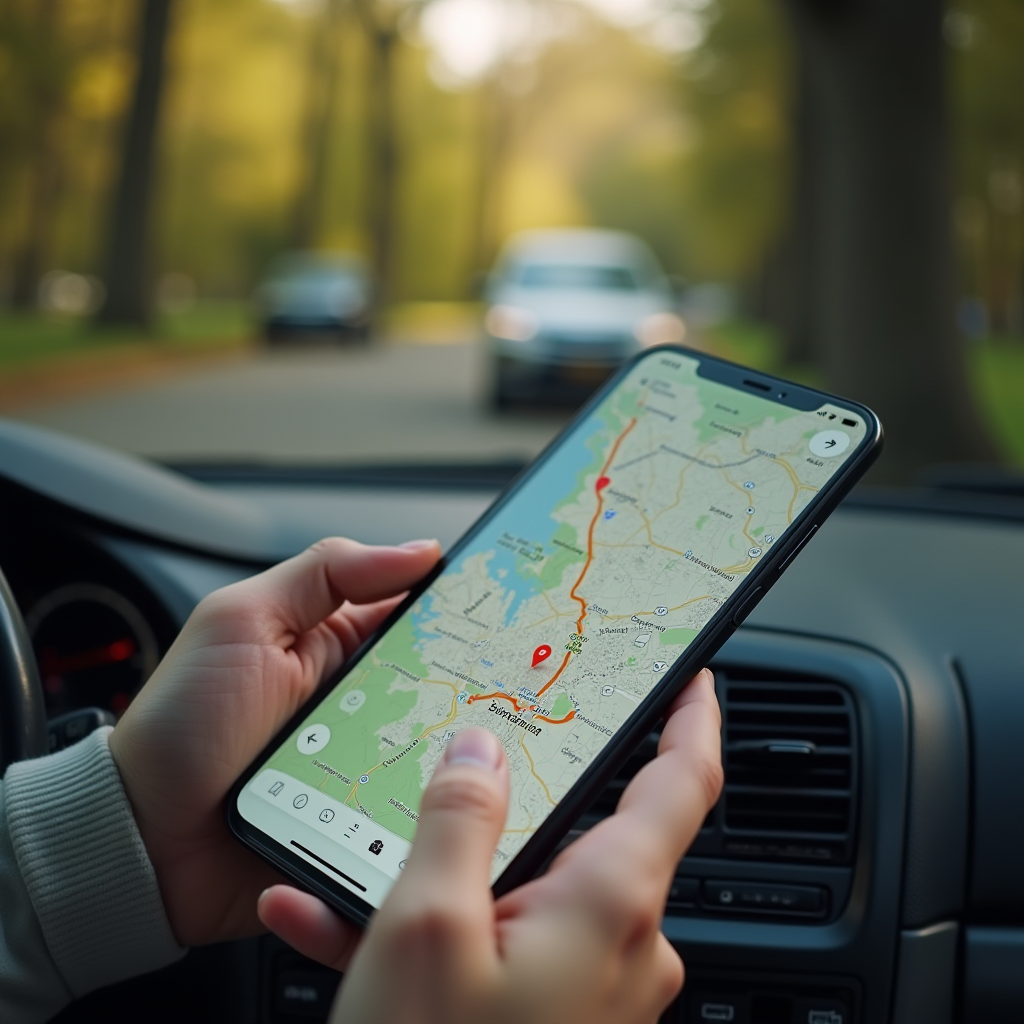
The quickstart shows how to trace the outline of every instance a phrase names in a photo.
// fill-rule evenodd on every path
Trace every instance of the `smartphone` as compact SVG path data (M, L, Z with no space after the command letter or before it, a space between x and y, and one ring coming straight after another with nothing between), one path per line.
M449 740L461 729L481 725L497 735L508 754L512 790L508 818L491 867L497 895L532 877L561 838L665 712L673 697L729 637L881 450L881 423L867 407L679 347L644 351L610 380L529 468L522 473L380 628L308 702L240 779L228 799L228 825L243 842L359 924L381 904L405 865L414 838L422 793Z

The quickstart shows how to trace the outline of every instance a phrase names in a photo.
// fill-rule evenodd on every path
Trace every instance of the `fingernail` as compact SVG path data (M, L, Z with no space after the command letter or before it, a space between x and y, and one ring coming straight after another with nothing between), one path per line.
M493 771L501 764L502 749L497 737L483 728L471 728L457 733L449 742L445 752L445 765L467 764Z
M420 539L407 541L399 545L400 548L413 551L422 550L437 544L436 539Z

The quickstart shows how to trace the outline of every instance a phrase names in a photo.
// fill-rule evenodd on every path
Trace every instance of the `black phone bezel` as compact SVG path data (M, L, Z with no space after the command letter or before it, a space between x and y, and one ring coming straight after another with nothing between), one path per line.
M589 400L529 466L525 467L372 635L349 658L340 672L328 677L260 753L233 786L226 800L226 821L231 832L246 845L357 924L365 925L376 908L290 851L287 847L243 818L236 807L241 790L298 725L351 670L458 555L465 546L531 478L573 430L641 361L676 354L698 361L697 374L746 393L751 393L783 405L810 412L827 402L862 418L867 429L862 440L840 469L800 513L782 543L767 550L766 556L744 579L628 720L623 724L495 882L492 889L497 897L528 881L547 860L560 839L597 796L647 734L653 729L687 680L713 657L731 634L770 589L811 534L826 519L880 454L883 440L881 422L872 411L860 403L750 369L684 346L664 346L643 351L621 367Z

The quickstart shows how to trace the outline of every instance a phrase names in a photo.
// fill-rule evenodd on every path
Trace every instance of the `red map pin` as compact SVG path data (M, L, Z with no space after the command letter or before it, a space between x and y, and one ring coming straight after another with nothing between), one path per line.
M531 667L535 667L549 657L551 653L551 646L544 644L537 647L533 655Z
M597 479L595 487L596 491L600 491L604 488L610 483L610 479L606 476L602 476Z

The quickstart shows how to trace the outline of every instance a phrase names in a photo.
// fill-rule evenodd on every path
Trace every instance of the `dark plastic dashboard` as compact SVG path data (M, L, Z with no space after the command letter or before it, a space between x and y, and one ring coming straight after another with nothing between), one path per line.
M862 492L845 503L717 657L715 667L725 718L726 792L679 871L663 926L687 962L687 988L668 1020L758 1024L1003 1023L1024 1020L1024 580L1024 501L1012 496L969 500L925 492L898 495ZM53 708L108 701L117 712L152 661L147 644L162 652L202 596L335 532L373 543L436 535L447 546L484 509L514 467L455 467L336 470L198 466L169 470L17 424L0 421L0 562L49 659ZM88 997L59 1016L68 1021L149 1019L283 1022L321 1020L337 979L268 938L194 951L178 966ZM113 638L81 655L62 650L63 606L84 596ZM578 824L583 829L612 808L622 777ZM642 748L624 774L636 770L650 751Z

